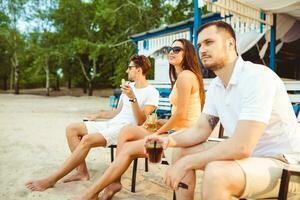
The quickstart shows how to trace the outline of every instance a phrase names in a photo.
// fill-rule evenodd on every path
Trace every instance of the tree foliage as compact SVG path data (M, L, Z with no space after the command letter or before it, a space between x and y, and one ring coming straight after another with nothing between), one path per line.
M131 55L135 53L136 45L128 40L129 36L168 24L178 22L190 18L193 13L192 2L187 0L176 1L150 0L69 0L2 0L6 3L0 6L0 77L3 81L2 86L7 88L7 82L10 78L11 87L16 86L16 75L12 76L19 69L22 87L45 87L46 95L50 95L50 88L59 89L60 82L67 84L69 88L73 86L84 87L91 96L94 87L105 87L118 86L121 79L126 77L125 72ZM33 29L24 31L20 34L17 25L18 18L34 25Z

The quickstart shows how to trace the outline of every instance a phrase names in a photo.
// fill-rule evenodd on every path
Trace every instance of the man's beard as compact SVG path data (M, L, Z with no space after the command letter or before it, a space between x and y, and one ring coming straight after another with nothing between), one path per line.
M205 64L203 63L204 68L212 71L218 71L216 70L220 69L224 67L224 61L220 59L221 60L219 60L216 62L211 63L207 64Z

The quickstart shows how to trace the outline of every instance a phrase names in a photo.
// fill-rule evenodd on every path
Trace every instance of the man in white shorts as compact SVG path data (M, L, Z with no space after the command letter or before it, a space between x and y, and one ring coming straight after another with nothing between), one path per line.
M66 130L66 134L69 147L72 153L71 156L56 172L44 179L35 181L31 181L26 184L27 188L33 191L42 191L50 187L54 186L55 183L77 167L77 173L65 179L64 182L88 180L90 179L86 164L85 159L90 149L94 147L104 146L108 146L112 144L116 144L118 136L122 127L125 125L133 123L138 125L142 125L146 119L146 115L150 114L158 107L159 93L153 86L149 85L146 79L146 75L150 70L151 64L148 58L142 55L135 55L130 58L130 63L127 70L129 80L133 81L133 83L125 84L121 85L122 92L117 109L110 111L102 111L96 114L91 115L86 118L90 121L82 123L75 123L68 126ZM110 119L105 121L94 121L98 119Z
M277 197L278 193L283 166L287 163L300 163L300 127L297 121L290 101L284 85L280 78L266 66L244 61L241 57L237 55L235 34L231 26L225 22L217 21L203 25L198 32L198 44L200 57L205 68L213 71L217 76L211 83L206 94L205 106L197 124L191 128L162 138L155 136L150 136L145 140L163 140L165 147L178 147L177 160L166 172L164 180L167 185L177 190L177 198L181 200L194 199L195 177L195 170L203 170L202 189L201 195L203 200L227 200L234 196L240 198L262 198ZM212 143L206 142L212 131L220 120L226 132L231 137L220 142ZM300 194L300 181L298 177L293 177L290 183L289 192ZM188 190L178 187L179 182L185 183L189 186Z

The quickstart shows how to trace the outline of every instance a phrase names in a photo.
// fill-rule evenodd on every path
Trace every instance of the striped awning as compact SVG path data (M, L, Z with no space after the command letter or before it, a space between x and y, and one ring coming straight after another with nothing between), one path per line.
M222 17L230 15L231 16L230 22L232 26L237 27L243 26L244 27L240 29L245 29L245 33L249 30L260 30L261 24L265 25L269 27L273 25L273 17L271 12L266 11L240 0L203 0L203 4L208 6L207 7L208 11L221 13L221 17Z

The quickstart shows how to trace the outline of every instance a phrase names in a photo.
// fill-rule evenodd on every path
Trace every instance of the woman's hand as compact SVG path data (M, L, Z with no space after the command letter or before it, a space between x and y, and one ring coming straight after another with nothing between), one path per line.
M166 119L158 119L157 122L158 129L164 125L168 120Z

